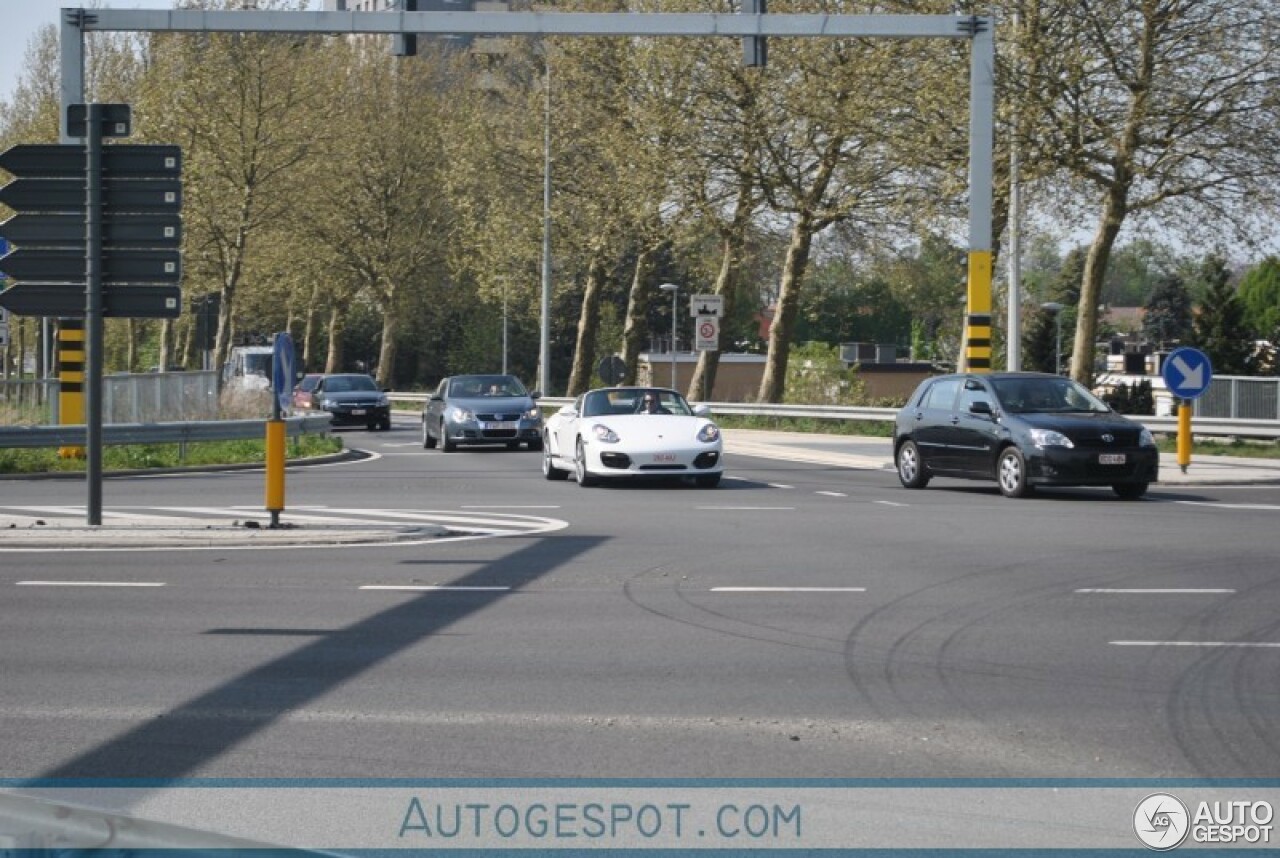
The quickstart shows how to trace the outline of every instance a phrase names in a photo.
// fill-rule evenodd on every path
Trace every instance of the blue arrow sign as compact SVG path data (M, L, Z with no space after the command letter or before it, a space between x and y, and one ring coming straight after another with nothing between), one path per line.
M1170 393L1179 398L1189 400L1198 398L1207 390L1212 379L1212 370L1209 357L1198 349L1187 347L1179 347L1169 354L1164 362L1161 374Z
M273 345L272 376L272 390L281 412L288 411L292 401L292 392L296 382L295 375L295 351L291 337L286 331L274 334Z

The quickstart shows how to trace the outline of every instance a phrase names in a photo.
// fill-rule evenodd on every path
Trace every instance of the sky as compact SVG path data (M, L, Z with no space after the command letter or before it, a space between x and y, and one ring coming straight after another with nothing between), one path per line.
M7 101L11 99L20 78L27 48L36 32L44 25L58 25L60 18L60 8L88 7L128 9L153 8L167 9L173 6L172 0L107 0L97 3L80 2L76 0L0 0L0 97Z

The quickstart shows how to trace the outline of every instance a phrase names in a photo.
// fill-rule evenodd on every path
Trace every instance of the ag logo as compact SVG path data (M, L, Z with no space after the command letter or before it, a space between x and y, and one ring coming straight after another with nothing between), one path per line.
M1170 795L1157 793L1149 796L1140 803L1134 813L1134 828L1137 835L1144 845L1154 850L1163 851L1172 849L1180 845L1188 835L1190 818L1185 805L1178 799Z

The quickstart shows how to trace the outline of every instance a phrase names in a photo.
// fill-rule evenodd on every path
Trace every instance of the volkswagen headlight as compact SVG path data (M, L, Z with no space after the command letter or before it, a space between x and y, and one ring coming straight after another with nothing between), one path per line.
M376 405L379 407L384 407L389 405L389 399L386 395L382 395L378 397Z
M1154 437L1150 430L1144 427L1139 434L1138 444L1142 447L1154 447L1156 444Z
M451 406L449 413L449 419L453 422L459 423L464 422L470 422L475 420L473 412L468 409L456 406Z
M611 444L618 443L621 439L614 431L604 424L595 424L592 428L592 432L595 438L601 442Z
M320 402L320 407L324 410L333 410L337 405L336 401L328 398L323 398Z
M1054 447L1074 448L1073 442L1066 436L1059 432L1052 430L1037 428L1032 428L1030 432L1033 442L1037 448Z
M528 410L523 415L523 419L536 421L540 419L539 410L536 405Z
M717 425L713 423L709 423L702 426L699 430L696 437L698 441L706 443L714 443L720 439L720 431Z

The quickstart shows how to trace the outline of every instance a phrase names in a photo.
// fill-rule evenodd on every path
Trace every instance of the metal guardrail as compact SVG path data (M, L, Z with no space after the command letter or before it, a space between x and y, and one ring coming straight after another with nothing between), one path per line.
M145 424L107 424L103 426L103 444L135 444L180 443L265 438L265 419L241 419L217 421L168 422ZM33 448L63 446L85 446L87 429L82 423L53 426L0 426L0 448ZM324 434L331 432L331 416L327 414L285 418L285 433L290 436Z
M803 418L883 422L892 422L898 409L852 406L708 402L713 414L745 416L794 417ZM1280 420L1201 417L1197 415L1192 422L1193 433L1202 436L1251 438L1258 439L1280 439ZM1170 434L1177 432L1177 416L1132 416L1155 433ZM547 414L558 408L571 404L575 400L565 397L542 397L537 401ZM427 393L392 392L387 395L394 402L425 402L428 397Z

